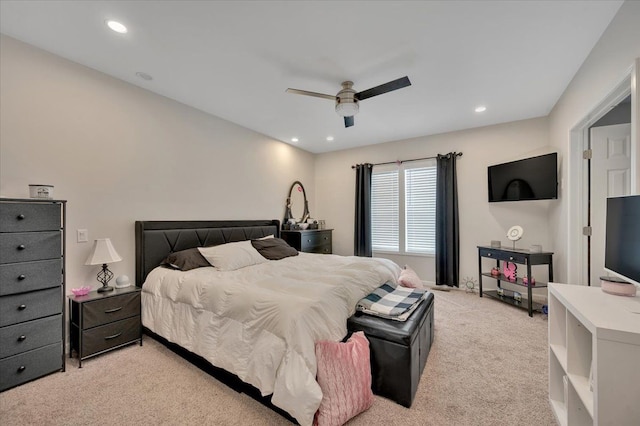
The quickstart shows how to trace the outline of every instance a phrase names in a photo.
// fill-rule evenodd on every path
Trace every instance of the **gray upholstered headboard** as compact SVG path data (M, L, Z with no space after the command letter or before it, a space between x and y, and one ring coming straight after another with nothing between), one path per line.
M280 236L280 222L276 220L237 220L233 221L135 221L136 267L136 286L141 287L148 273L160 263L169 253L196 247L219 245L225 243L255 239L269 235Z

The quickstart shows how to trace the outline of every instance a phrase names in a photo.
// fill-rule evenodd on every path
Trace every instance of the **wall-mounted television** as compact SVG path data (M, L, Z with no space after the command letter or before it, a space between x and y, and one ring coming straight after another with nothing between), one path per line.
M606 219L605 258L605 269L626 280L640 286L640 194L631 196L607 198Z
M557 152L511 162L488 166L488 198L489 202L556 199L558 195L557 162Z

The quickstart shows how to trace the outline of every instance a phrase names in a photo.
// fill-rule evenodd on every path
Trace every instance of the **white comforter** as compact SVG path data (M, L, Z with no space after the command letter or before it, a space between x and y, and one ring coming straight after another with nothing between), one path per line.
M272 403L288 412L302 425L311 425L322 398L322 392L316 380L315 342L321 340L340 341L346 334L346 319L354 313L357 301L385 282L395 282L401 269L394 263L385 259L299 253L301 255L246 267L232 272L219 272L212 268L201 268L186 272L157 268L149 274L143 286L142 299L142 324L161 336L203 357L213 364L237 375L244 381L256 387L265 395L273 394Z

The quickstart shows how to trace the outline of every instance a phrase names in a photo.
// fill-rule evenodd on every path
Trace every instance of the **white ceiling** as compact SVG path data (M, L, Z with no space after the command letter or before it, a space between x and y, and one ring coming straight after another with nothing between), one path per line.
M547 115L620 7L623 1L282 1L0 1L0 32L126 81L314 153L318 153ZM343 80L352 80L357 92L406 75L411 79L412 86L362 101L353 127L345 129L330 100L284 93L288 87L335 95ZM117 19L129 28L127 35L119 35L106 28L105 19ZM487 105L487 111L479 115L473 109L479 104ZM153 76L150 82L136 76L137 71ZM324 140L329 134L336 139L330 143Z

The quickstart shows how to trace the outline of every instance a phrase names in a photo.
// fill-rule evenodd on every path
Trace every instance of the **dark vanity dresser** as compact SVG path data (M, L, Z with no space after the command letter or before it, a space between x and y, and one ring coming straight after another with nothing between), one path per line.
M64 222L66 201L55 200L17 199L1 198L0 203L0 392L53 372L64 371L64 331L65 317L63 300L65 292L64 265Z
M286 241L289 245L301 252L325 254L332 254L332 229L317 229L317 224L315 229L300 229L301 226L310 226L305 223L310 215L306 196L306 192L301 182L295 181L290 187L286 205L286 211L284 219L282 223L287 227L281 231L281 238ZM299 229L289 229L294 227ZM290 221L294 223L289 225Z
M299 251L304 252L326 254L332 254L332 229L313 229L311 230L285 230L281 231L281 237L290 245Z

